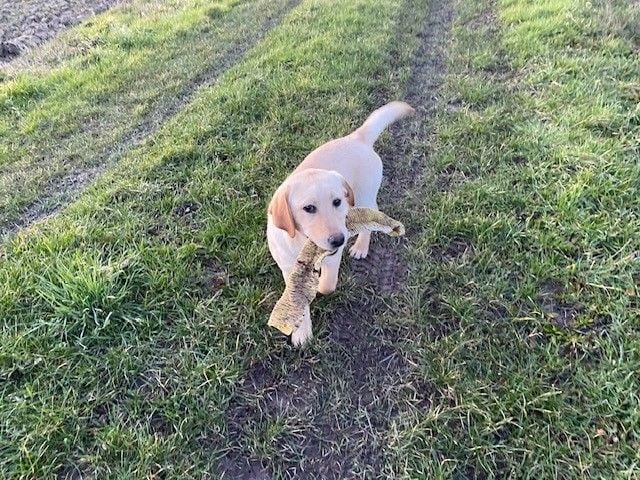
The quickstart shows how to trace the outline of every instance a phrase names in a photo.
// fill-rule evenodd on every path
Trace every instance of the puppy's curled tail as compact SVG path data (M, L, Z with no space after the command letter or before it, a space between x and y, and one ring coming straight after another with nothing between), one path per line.
M354 131L352 135L369 145L372 146L382 132L387 126L400 119L415 112L415 110L407 103L400 101L393 101L379 108L370 114L366 121L358 129Z

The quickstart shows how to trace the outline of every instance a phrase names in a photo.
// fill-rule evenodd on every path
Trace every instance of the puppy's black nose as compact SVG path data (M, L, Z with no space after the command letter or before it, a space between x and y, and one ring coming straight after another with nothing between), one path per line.
M331 247L336 248L337 248L343 245L345 241L345 238L343 234L336 234L329 236L328 240Z

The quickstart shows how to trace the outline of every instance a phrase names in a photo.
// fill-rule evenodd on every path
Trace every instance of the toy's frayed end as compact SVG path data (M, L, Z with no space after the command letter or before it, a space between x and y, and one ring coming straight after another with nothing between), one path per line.
M292 334L296 327L295 325L286 321L288 316L280 314L277 310L278 309L274 309L268 320L268 326L275 328L287 336Z
M398 225L394 225L389 235L394 236L401 236L405 235L405 228L403 224L399 222L396 224Z

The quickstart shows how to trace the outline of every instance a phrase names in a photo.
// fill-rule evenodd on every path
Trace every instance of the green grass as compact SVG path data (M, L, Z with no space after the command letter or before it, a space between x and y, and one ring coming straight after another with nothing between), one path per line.
M560 0L537 2L504 0L492 7L489 2L460 6L443 94L430 164L424 172L425 190L409 193L407 203L415 205L411 223L423 231L408 252L413 266L407 294L398 304L423 334L423 339L402 344L420 358L421 380L430 383L435 392L428 412L409 411L395 422L397 460L409 478L636 478L640 472L640 379L640 309L637 301L640 272L640 163L639 59L637 38L626 34L624 23L631 12L610 4L605 7ZM494 12L500 23L485 27Z
M55 217L5 239L0 247L0 477L5 478L91 477L104 478L218 478L219 464L231 455L268 465L275 478L289 478L299 465L328 479L327 462L346 457L350 478L636 478L640 471L640 334L638 296L640 273L640 114L637 3L511 0L458 2L432 137L413 137L406 156L420 160L411 188L386 191L383 206L407 224L410 235L404 255L410 272L400 294L386 295L361 286L347 273L337 294L314 305L316 341L303 353L292 350L265 322L283 284L264 240L265 206L277 183L316 145L354 128L383 97L402 97L429 2L306 0L214 85L198 90L188 104L141 145L130 150L76 201ZM154 2L138 3L70 31L60 41L62 59L43 60L0 83L1 176L0 222L12 221L50 178L90 164L94 156L182 88L283 4L187 2L175 11ZM350 343L335 348L336 321L363 317ZM98 115L96 139L80 127L93 114ZM388 153L395 143L384 137L379 148ZM293 402L282 411L274 393ZM402 367L388 366L395 352ZM201 46L222 44L218 52ZM53 116L64 121L44 125Z
M395 2L353 2L337 9L338 3L310 1L297 9L237 66L229 70L214 87L198 92L190 105L144 145L130 152L77 202L55 218L7 240L0 251L0 316L3 320L0 369L2 379L0 465L8 477L44 477L74 468L100 477L141 477L161 473L201 478L203 471L215 469L217 458L226 447L224 413L246 363L280 347L285 340L264 328L269 306L282 281L270 262L264 239L265 205L277 182L316 144L350 129L371 109L372 93L380 86L403 7ZM186 203L195 206L195 213L183 215Z
M215 78L207 78L207 72L221 72L228 67L237 51L254 43L270 18L279 15L285 8L286 0L270 1L258 0L245 2L226 0L214 3L200 0L161 2L154 0L137 0L121 8L106 12L65 34L48 47L48 53L38 56L23 68L7 67L7 75L0 87L0 227L19 221L24 209L43 196L53 196L54 191L67 188L64 177L81 177L83 172L118 160L128 148L134 129L148 125L147 134L153 132L158 119L172 114L173 104L188 96L201 83ZM43 208L54 208L64 198L44 198Z

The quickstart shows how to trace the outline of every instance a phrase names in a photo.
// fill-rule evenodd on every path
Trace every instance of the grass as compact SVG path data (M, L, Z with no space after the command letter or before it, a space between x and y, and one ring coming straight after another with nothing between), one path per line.
M67 202L66 191L86 182L85 175L94 175L106 164L113 164L133 145L153 132L163 120L173 115L202 84L211 82L235 61L237 56L258 40L272 18L282 14L288 4L284 0L239 2L231 0L212 3L199 0L160 2L153 0L139 0L102 14L63 35L38 56L18 68L9 66L0 89L0 227L20 222L25 210L40 200L42 210L47 211Z
M132 150L77 202L55 218L9 239L2 247L0 316L3 320L1 369L4 381L0 411L2 425L0 465L8 477L44 477L76 471L102 478L158 475L199 477L213 469L227 446L224 413L246 363L284 343L264 328L268 307L263 304L282 286L268 258L263 235L266 200L280 177L318 142L347 130L371 108L371 95L387 62L403 5L390 1L373 3L360 1L337 9L335 2L305 2L239 64L227 71L215 86L198 92L191 103L145 144Z
M514 0L458 2L431 136L414 135L403 148L419 167L401 160L396 168L418 179L386 195L382 206L408 224L410 235L403 254L410 271L401 292L387 295L358 284L357 275L346 273L339 293L315 305L317 341L300 354L264 324L282 284L264 243L265 204L276 185L305 154L321 142L349 131L384 97L403 95L422 23L432 15L425 2L309 0L297 7L236 65L190 97L186 105L140 145L133 145L96 183L57 216L4 239L0 251L0 473L5 478L218 478L221 467L237 468L242 459L258 470L266 465L275 478L290 478L301 470L327 478L636 478L640 469L638 281L640 277L639 114L638 5L621 2L526 1ZM0 85L1 131L13 156L2 163L4 222L13 221L47 181L64 172L65 149L88 149L72 162L71 170L90 164L93 153L124 137L129 128L199 75L210 50L193 47L218 39L228 51L243 41L234 26L259 24L272 3L224 4L214 12L195 0L175 11L150 9L134 15L143 2L70 31L64 44L88 35L94 45L11 76ZM93 108L104 115L93 141L74 123ZM106 57L109 76L102 78L85 60ZM65 122L44 128L38 121L58 111ZM399 140L384 137L379 148L389 155ZM35 165L28 151L35 149L50 160ZM137 115L137 98L155 99ZM96 107L90 100L103 89L111 89ZM122 106L115 100L131 90L132 98Z
M420 359L420 379L432 385L432 404L428 412L408 411L395 422L397 460L408 478L636 478L640 470L639 401L640 334L638 305L640 206L639 194L640 113L637 93L639 68L637 36L625 34L626 7L555 0L534 3L509 0L460 6L436 130L432 158L423 175L425 190L409 193L406 202L414 205L411 223L422 231L409 250L412 272L406 295L395 307L408 311L402 322L414 321L423 338L402 343Z

